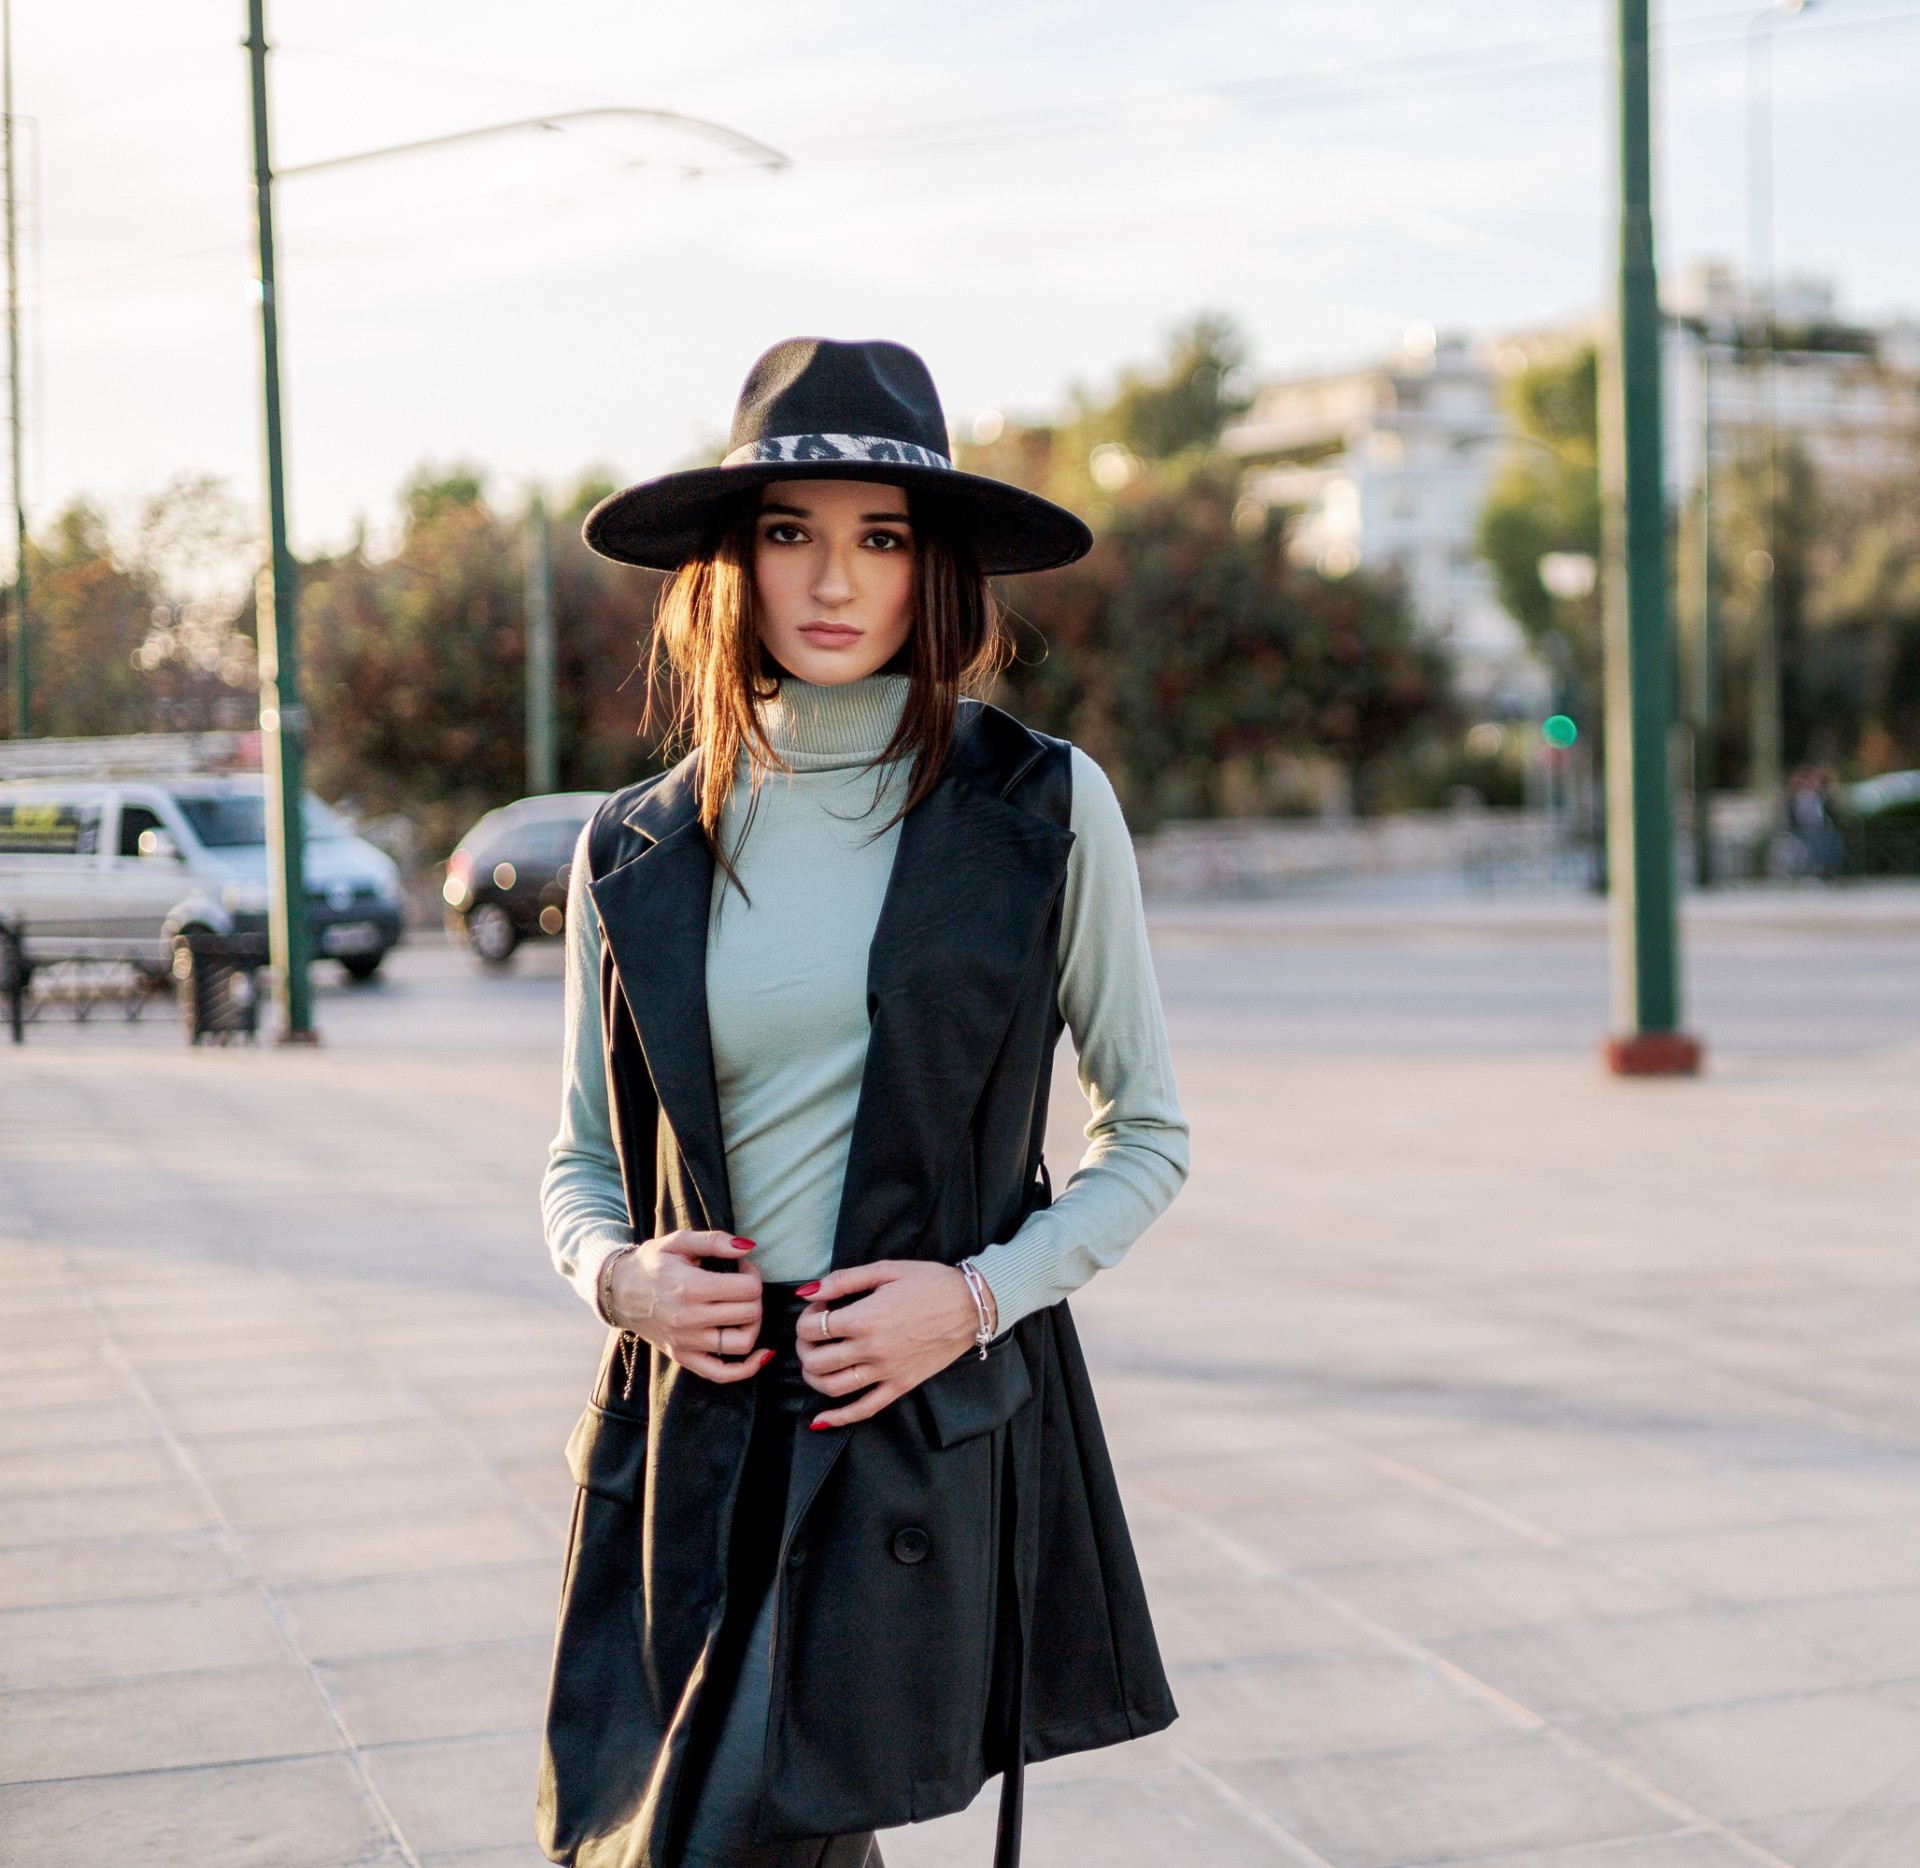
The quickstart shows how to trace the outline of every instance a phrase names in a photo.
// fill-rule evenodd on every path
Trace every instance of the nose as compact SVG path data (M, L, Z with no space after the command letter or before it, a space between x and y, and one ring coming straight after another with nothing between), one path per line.
M809 593L815 602L827 607L839 607L852 600L855 594L850 562L851 544L830 539L823 552Z

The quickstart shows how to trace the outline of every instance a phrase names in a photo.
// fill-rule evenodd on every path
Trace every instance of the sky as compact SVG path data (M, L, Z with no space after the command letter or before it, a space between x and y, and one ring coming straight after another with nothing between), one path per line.
M720 0L702 7L619 0L269 0L275 157L281 169L544 113L622 107L680 113L719 130L604 117L305 175L278 185L290 497L296 546L311 551L390 524L397 491L422 464L477 464L502 500L570 485L591 468L623 481L666 470L722 437L745 369L766 345L795 334L895 337L926 355L956 424L989 407L1030 417L1152 355L1173 326L1202 308L1238 319L1264 372L1355 361L1395 348L1410 322L1478 333L1523 329L1591 311L1608 291L1610 8L1582 0L971 0L964 6L833 0ZM120 511L179 472L215 473L257 503L261 473L244 0L22 0L14 7L16 110L28 124L28 494L36 523L82 492ZM1919 310L1920 0L1824 0L1772 21L1777 267L1835 275L1846 309L1867 316ZM1747 254L1748 7L1678 0L1657 10L1660 263Z

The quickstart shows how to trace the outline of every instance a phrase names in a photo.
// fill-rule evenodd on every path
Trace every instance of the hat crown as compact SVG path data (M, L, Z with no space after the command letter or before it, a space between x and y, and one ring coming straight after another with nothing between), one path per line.
M820 338L799 338L778 343L759 358L749 373L736 406L729 439L729 453L769 440L812 435L862 436L905 442L943 458L950 447L944 415L930 372L921 357L903 345L879 340L847 342Z

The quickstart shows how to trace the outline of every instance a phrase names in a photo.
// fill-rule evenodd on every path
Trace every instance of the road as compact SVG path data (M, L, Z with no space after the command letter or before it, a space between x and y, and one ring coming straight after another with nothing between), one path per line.
M1035 1771L1029 1864L1540 1868L1911 1868L1920 1858L1920 1438L1913 1244L1920 1106L1920 894L1728 898L1691 909L1690 998L1713 1063L1699 1083L1611 1083L1592 1062L1605 1007L1605 943L1589 903L1330 896L1156 911L1156 952L1197 1149L1190 1188L1122 1268L1083 1296L1080 1312L1183 1719L1163 1737ZM12 1867L499 1868L528 1864L533 1748L569 1490L558 1455L598 1346L594 1323L545 1267L531 1208L556 1083L557 954L531 951L502 979L427 945L399 951L383 988L321 988L321 1052L187 1050L167 1025L38 1029L0 1064L0 1861ZM988 1859L991 1793L972 1813L886 1838L892 1868L958 1868ZM1051 1152L1074 1158L1073 1113L1064 1097Z

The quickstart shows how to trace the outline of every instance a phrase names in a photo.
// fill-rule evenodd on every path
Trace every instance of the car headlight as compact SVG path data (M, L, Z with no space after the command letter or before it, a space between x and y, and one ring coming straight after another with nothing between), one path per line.
M456 909L464 908L469 896L469 891L465 879L459 875L450 873L443 884L443 897L449 905Z
M221 903L230 913L258 913L267 911L269 904L269 891L264 883L234 881L226 884L221 891Z

